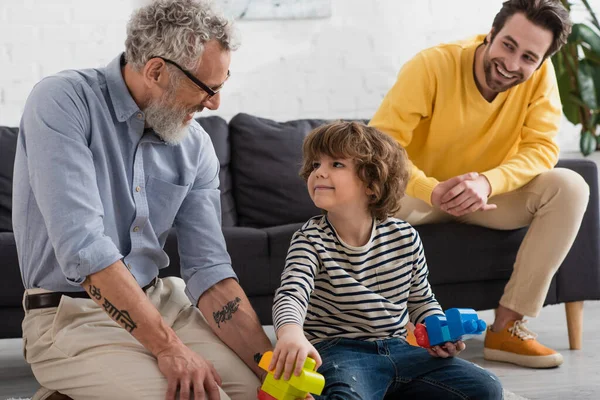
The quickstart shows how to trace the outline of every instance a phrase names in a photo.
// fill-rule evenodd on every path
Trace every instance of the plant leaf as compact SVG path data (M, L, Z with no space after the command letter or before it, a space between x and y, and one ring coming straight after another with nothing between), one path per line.
M567 99L571 102L580 107L586 109L588 108L588 105L581 99L575 95L571 93Z
M573 25L572 32L569 37L569 41L583 42L588 44L592 51L600 55L600 36L591 28L587 25L582 23L578 23Z
M580 141L580 149L583 155L586 156L590 154L596 150L597 142L596 137L589 131L586 130L581 132Z
M558 86L562 104L564 114L567 119L568 120L575 125L580 123L579 105L572 99L577 97L572 92L570 77L566 71L563 71L557 78Z
M589 13L589 16L593 24L596 28L600 30L600 23L596 17L595 13L590 5L588 0L581 0L581 1ZM570 11L570 8L567 9Z
M565 70L564 59L563 50L559 50L558 52L554 54L551 58L552 64L554 67L556 75L557 76L561 75L564 71Z
M592 114L590 122L590 126L595 128L599 123L600 125L600 114L599 114L596 109L596 112Z
M583 60L583 61L579 63L578 76L579 89L581 98L586 105L588 109L595 110L598 106L596 95L596 92L594 80L594 73L595 68L588 62L584 62L587 60Z
M595 53L589 49L582 47L584 55L586 60L588 60L594 64L600 65L600 54Z
M593 82L595 87L596 97L597 103L600 103L600 64L596 64L596 63L585 58L580 64L586 64L588 70L591 74ZM597 112L600 104L596 104L598 105L590 110Z

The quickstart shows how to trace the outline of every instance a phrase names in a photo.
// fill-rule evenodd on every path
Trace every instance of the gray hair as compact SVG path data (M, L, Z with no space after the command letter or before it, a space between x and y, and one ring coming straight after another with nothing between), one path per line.
M216 9L211 0L155 0L149 5L137 9L132 15L127 26L127 37L125 43L125 55L127 62L131 64L135 70L140 70L152 56L159 56L172 60L188 70L196 69L204 51L204 44L211 40L217 40L224 50L236 50L239 46L238 36L232 20L226 18L221 12Z

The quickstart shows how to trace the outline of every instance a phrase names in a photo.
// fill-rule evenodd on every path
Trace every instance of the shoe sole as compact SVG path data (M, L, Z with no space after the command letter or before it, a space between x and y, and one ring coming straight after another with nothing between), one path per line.
M484 359L492 361L496 361L510 363L531 368L551 368L559 366L563 363L563 358L561 354L557 353L545 356L533 356L521 355L514 353L498 350L484 348Z

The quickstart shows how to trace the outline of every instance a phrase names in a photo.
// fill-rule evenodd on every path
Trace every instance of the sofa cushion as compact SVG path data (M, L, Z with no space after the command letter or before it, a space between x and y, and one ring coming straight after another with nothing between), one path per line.
M510 277L519 247L527 231L527 228L512 230L495 230L473 225L455 222L423 225L413 227L418 231L423 244L427 263L430 271L429 280L432 285L501 280L506 280Z
M598 202L599 195L598 190L598 169L596 163L590 160L568 159L563 159L558 162L557 167L568 168L580 174L586 181L590 187L590 194L588 206L582 221L579 232L570 250L557 273L557 279L561 288L560 294L560 302L571 302L591 299L590 294L594 292L596 297L600 299L600 249L596 234L600 229L600 222ZM597 268L587 268L588 264Z
M12 208L12 187L13 169L16 149L16 145L18 129L5 127L0 126L0 232L12 232L12 224L11 220Z
M237 225L237 217L232 188L232 180L230 167L231 155L231 150L228 124L223 118L216 116L210 116L196 119L209 135L220 163L220 171L219 175L221 196L222 222L222 226L233 226Z
M230 121L231 151L231 164L234 187L234 195L237 208L238 222L240 226L267 227L297 222L303 222L320 212L313 204L308 194L305 183L298 175L301 165L303 140L307 133L316 127L321 125L326 121L317 119L299 120L280 123L272 120L256 117L246 114L238 114Z
M281 274L284 268L288 250L290 245L291 239L294 233L301 228L304 223L293 223L274 227L264 228L264 230L267 234L269 247L269 273L270 286L273 292L280 286L281 280Z
M273 288L269 281L269 255L267 234L263 230L246 227L223 227L223 233L231 259L233 268L247 296L268 295L273 293ZM159 271L159 277L165 277L172 276L181 277L181 269L176 230L171 228L164 249L169 257L170 262L169 266Z
M267 235L263 230L247 227L224 227L223 231L228 251L230 255L233 268L239 280L240 285L244 288L245 293L249 297L272 294L272 288L269 281L270 272L269 267L269 248Z

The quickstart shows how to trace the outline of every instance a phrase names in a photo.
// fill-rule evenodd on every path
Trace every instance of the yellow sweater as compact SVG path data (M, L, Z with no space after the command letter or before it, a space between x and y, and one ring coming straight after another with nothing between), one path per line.
M536 176L554 167L558 158L558 147L554 140L561 120L561 106L554 69L549 59L525 82L497 95L491 103L485 100L476 86L473 69L473 62L476 48L485 38L481 35L466 41L445 44L422 51L402 67L395 84L387 94L370 124L394 137L405 148L413 164L406 194L431 204L431 193L438 182L469 172L484 173L491 185L491 196L511 191L523 186Z

